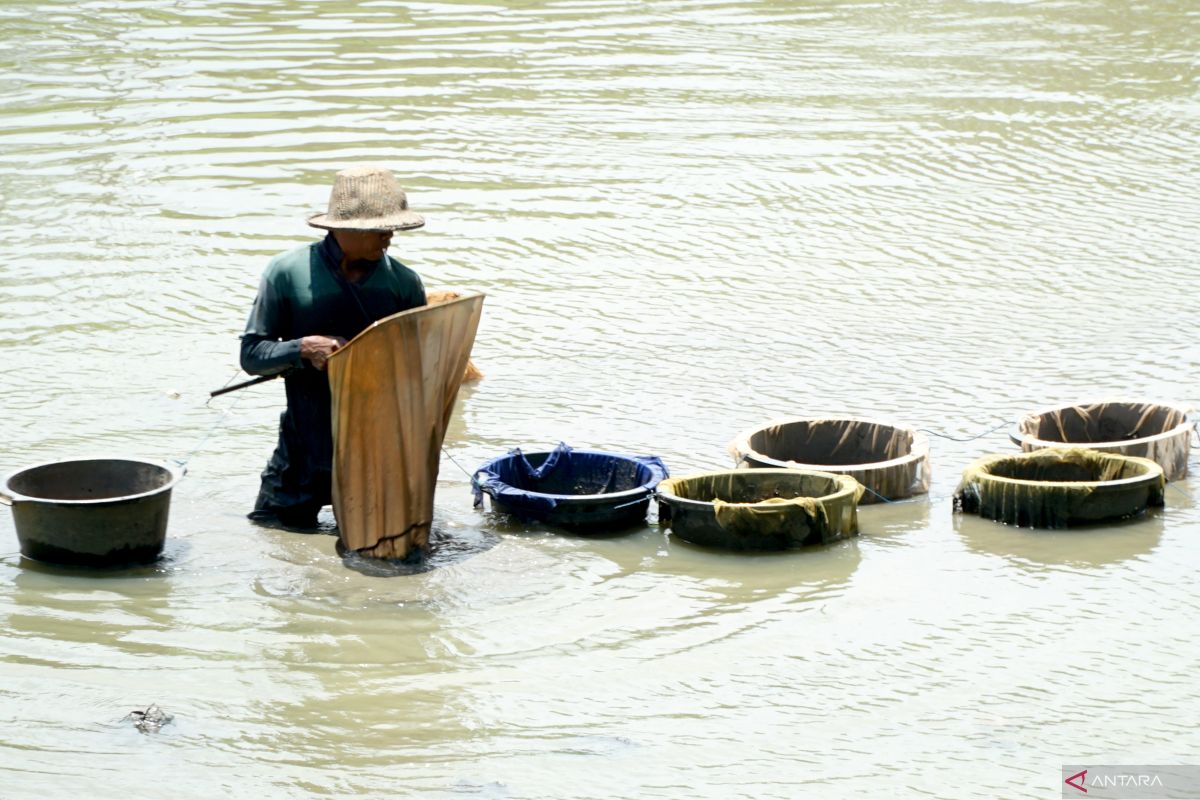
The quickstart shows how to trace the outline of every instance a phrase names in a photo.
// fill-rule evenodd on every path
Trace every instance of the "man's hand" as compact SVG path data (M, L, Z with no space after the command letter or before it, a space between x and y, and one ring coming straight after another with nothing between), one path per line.
M300 356L307 360L318 370L325 370L327 361L330 355L346 344L346 340L340 337L314 336L303 337L300 342Z

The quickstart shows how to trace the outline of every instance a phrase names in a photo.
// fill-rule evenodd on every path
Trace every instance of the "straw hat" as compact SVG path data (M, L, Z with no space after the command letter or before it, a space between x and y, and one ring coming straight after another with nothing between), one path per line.
M331 230L384 231L415 229L424 226L424 217L409 210L405 192L401 189L390 171L381 167L363 166L346 169L337 173L326 213L316 215L308 219L308 224L314 227Z

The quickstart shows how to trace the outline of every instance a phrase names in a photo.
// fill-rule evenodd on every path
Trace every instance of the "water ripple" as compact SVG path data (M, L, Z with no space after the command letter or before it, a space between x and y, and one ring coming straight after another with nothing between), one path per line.
M396 238L392 251L434 286L472 287L488 294L474 357L487 378L461 395L446 450L468 468L515 446L570 444L661 455L675 474L730 465L725 446L739 430L785 414L852 414L896 418L956 437L972 436L1032 408L1106 394L1198 401L1186 378L1200 367L1187 291L1195 281L1197 17L1185 3L921 4L575 0L536 4L254 1L191 5L152 0L72 6L16 0L0 8L1 51L0 214L10 246L0 266L4 470L85 451L191 458L173 501L169 558L160 571L101 576L42 569L19 558L10 515L0 515L0 615L9 633L0 651L4 784L12 794L127 796L145 774L171 774L173 796L208 798L231 782L261 797L387 795L516 797L847 796L862 794L1035 796L1058 777L1046 754L1117 754L1147 763L1187 762L1199 743L1176 710L1193 706L1186 631L1197 610L1194 489L1185 481L1161 513L1105 531L1041 535L951 515L948 498L965 463L985 451L1010 449L1002 431L970 443L935 440L932 501L860 510L861 539L806 553L734 557L690 546L650 523L616 538L566 537L472 509L467 477L443 463L436 513L461 546L431 571L382 579L346 569L329 536L286 537L244 521L274 439L282 387L264 386L203 406L236 367L237 338L266 260L313 237L303 219L325 205L331 172L361 160L392 165L428 227ZM119 723L126 712L159 701L177 720L150 739Z

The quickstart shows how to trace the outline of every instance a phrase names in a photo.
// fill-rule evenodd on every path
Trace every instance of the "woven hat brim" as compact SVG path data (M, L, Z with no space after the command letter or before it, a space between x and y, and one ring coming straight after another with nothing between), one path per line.
M318 214L308 219L307 223L313 227L329 230L380 231L410 230L423 227L425 223L423 216L414 212L405 212L385 217L369 219L341 220L333 219L326 213Z

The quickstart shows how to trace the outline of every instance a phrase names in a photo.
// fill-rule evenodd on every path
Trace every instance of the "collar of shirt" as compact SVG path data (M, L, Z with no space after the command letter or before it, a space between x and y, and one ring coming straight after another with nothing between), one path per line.
M344 252L338 243L332 232L328 232L317 247L324 261L339 281L348 284L353 283L346 278L341 268ZM374 273L377 268L386 261L387 257L386 253L379 261L371 262L370 267L358 283L365 283Z
M317 248L325 261L336 273L340 274L340 267L344 254L340 246L337 242L332 232L328 232Z

